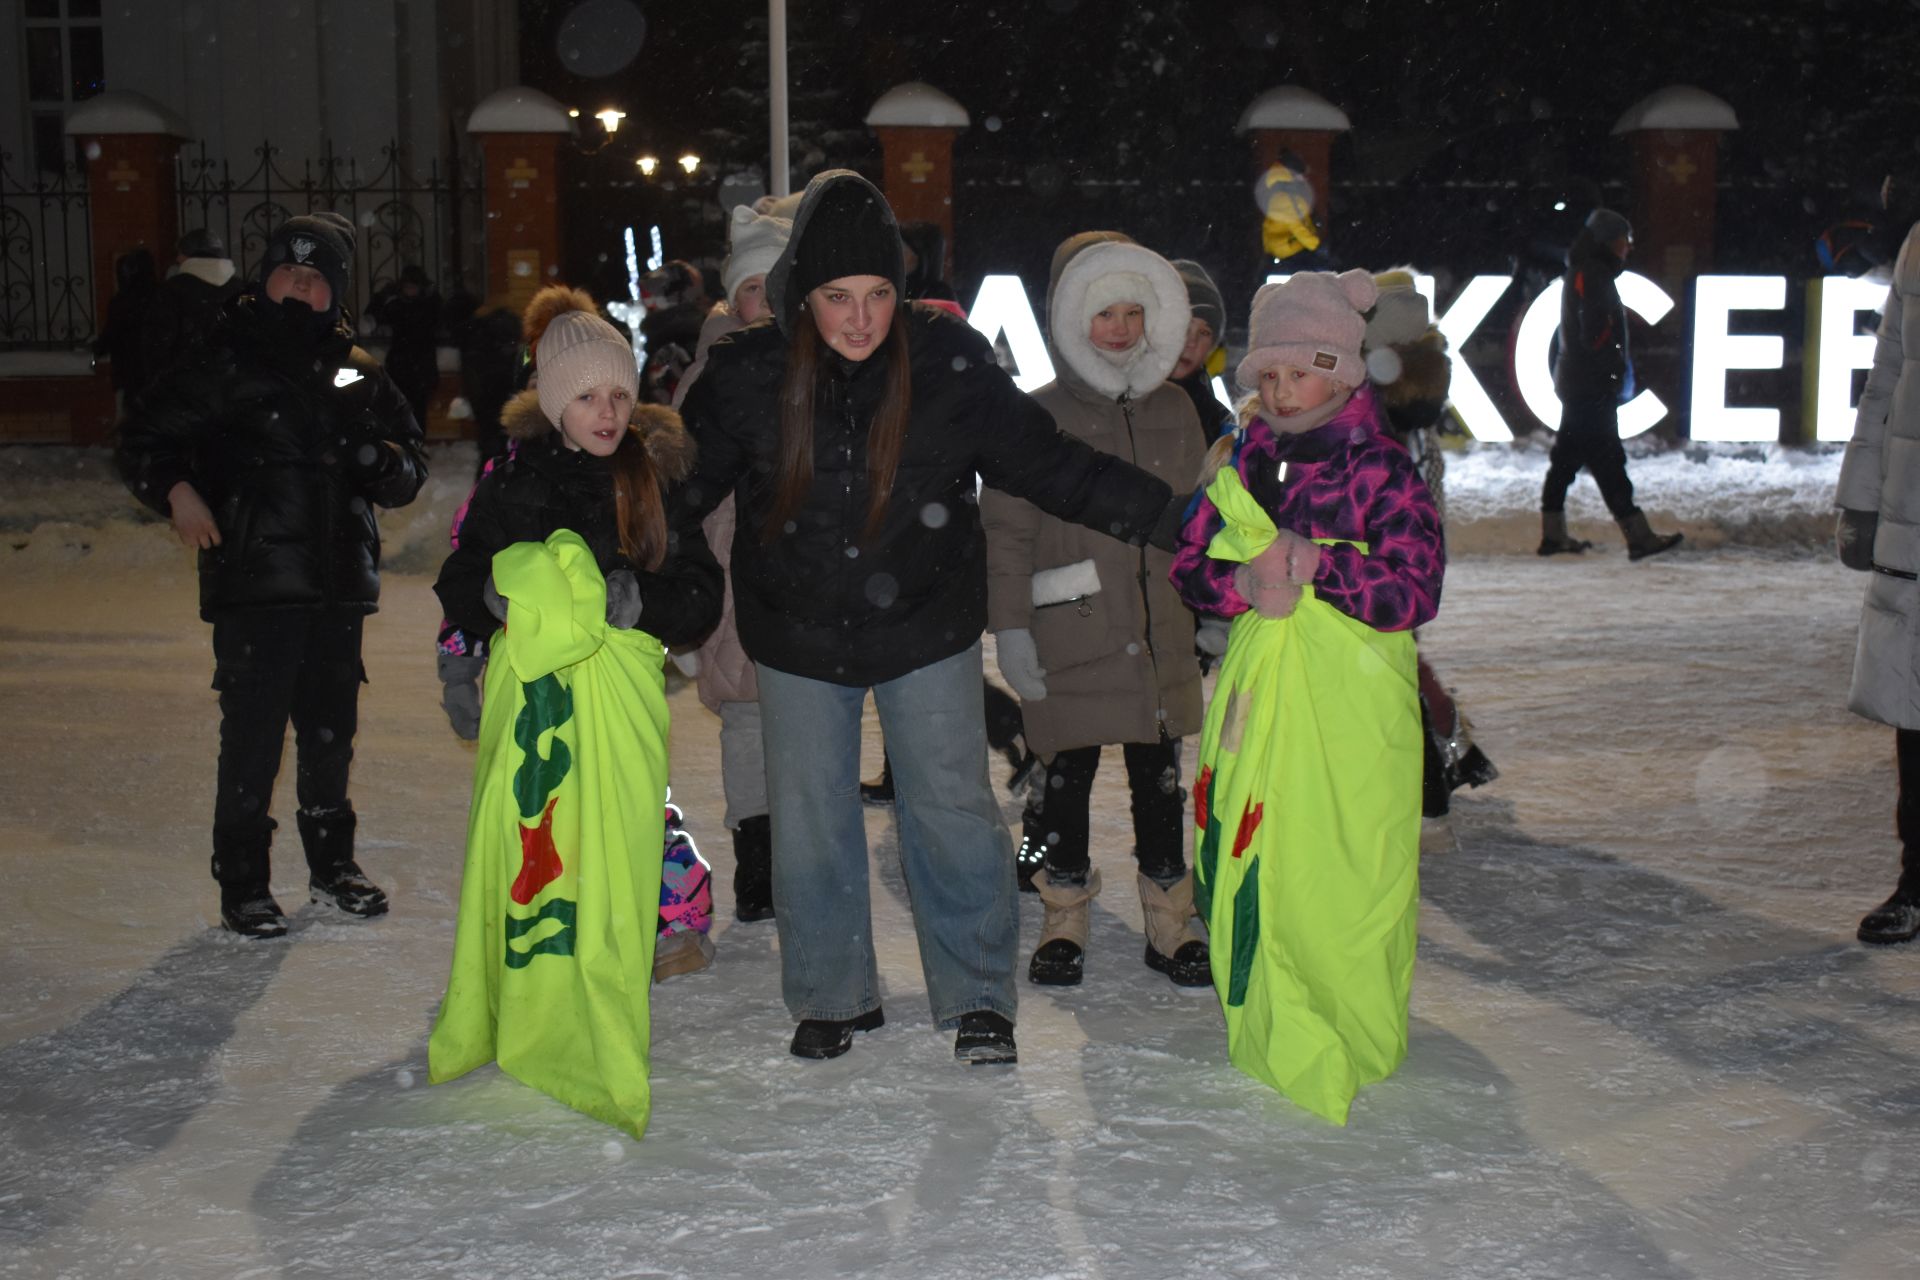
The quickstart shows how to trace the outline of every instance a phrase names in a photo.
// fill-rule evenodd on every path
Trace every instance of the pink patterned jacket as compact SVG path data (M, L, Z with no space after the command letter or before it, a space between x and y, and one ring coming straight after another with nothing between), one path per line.
M1257 413L1235 441L1230 461L1248 490L1280 527L1306 537L1366 542L1367 554L1352 545L1324 546L1313 586L1318 599L1380 631L1408 630L1432 619L1439 606L1445 560L1439 517L1430 494L1405 448L1388 435L1372 386L1363 384L1336 416L1318 428L1299 434L1278 433ZM1231 617L1251 607L1233 585L1234 563L1208 558L1205 548L1224 523L1203 490L1194 495L1169 575L1183 600L1196 611Z

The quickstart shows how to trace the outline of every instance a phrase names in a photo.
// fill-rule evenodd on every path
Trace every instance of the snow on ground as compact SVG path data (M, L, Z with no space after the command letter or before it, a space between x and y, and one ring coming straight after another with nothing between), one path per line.
M1688 549L1635 566L1613 547L1576 561L1486 552L1530 550L1541 454L1501 449L1455 461L1454 564L1427 650L1463 699L1503 777L1456 804L1460 851L1426 858L1411 1056L1399 1075L1362 1093L1346 1130L1325 1125L1231 1068L1215 1000L1177 992L1143 966L1120 765L1110 758L1096 793L1096 861L1107 870L1083 989L1022 992L1017 1069L961 1069L929 1022L889 812L868 813L887 1025L829 1064L790 1058L773 928L726 919L731 848L720 828L716 723L684 686L673 695L675 786L722 886L716 967L654 990L653 1127L638 1144L489 1069L429 1088L424 1048L450 959L471 754L445 729L431 663L433 548L471 458L445 455L422 511L389 519L400 565L370 626L355 783L364 862L394 896L393 914L371 924L339 924L302 905L286 943L244 943L218 932L205 859L216 722L208 629L195 618L191 566L158 525L137 521L94 454L0 450L0 707L0 863L12 892L0 1047L0 1277L1062 1277L1881 1277L1906 1271L1920 1242L1920 949L1862 949L1850 931L1893 880L1891 732L1843 709L1862 581L1808 548L1827 518L1834 454L1639 458L1633 470L1648 509L1689 529ZM302 903L298 848L286 821L275 878L289 907ZM1605 533L1588 481L1574 513ZM1023 933L1031 946L1040 909L1023 898Z

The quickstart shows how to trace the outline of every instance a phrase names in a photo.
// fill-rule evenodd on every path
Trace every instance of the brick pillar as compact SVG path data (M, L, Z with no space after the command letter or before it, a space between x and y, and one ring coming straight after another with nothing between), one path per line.
M561 135L554 133L500 133L482 134L487 299L489 307L504 306L519 312L538 289L555 277L562 259L558 191Z
M885 126L873 127L883 149L883 192L899 221L926 221L939 225L945 237L947 261L941 264L941 278L951 278L954 230L953 211L953 144L959 129L948 127Z
M1721 131L1708 129L1646 129L1630 133L1632 156L1632 217L1634 228L1636 267L1659 280L1669 292L1681 297L1694 276L1711 271L1714 253L1717 161Z
M96 327L103 327L115 285L115 263L119 257L140 246L150 250L161 272L172 262L179 235L175 159L183 139L169 134L148 133L82 134L87 155Z

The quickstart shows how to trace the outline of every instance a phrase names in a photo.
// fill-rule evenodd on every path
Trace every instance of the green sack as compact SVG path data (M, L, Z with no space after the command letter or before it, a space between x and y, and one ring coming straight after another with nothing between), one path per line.
M1234 619L1204 727L1194 792L1196 904L1210 927L1212 971L1227 1023L1230 1059L1236 1066L1328 1120L1344 1124L1357 1088L1390 1075L1404 1058L1417 928L1421 758L1415 651L1411 633L1378 631L1314 598L1307 585L1292 616L1271 620L1249 610ZM1226 524L1207 549L1217 559L1248 562L1274 540L1276 528L1231 468L1222 468L1207 491Z
M582 1112L641 1137L650 1115L648 1004L660 893L669 724L661 643L650 635L605 624L605 582L582 538L563 529L542 542L515 543L493 557L493 582L508 602L508 626L494 637L487 678L453 961L446 995L429 1042L429 1079L444 1083L495 1059L508 1074Z

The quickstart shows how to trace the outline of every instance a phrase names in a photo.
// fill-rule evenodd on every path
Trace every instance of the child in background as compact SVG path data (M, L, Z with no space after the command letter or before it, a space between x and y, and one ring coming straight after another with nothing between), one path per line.
M1366 272L1299 274L1256 294L1239 382L1258 391L1258 407L1244 428L1220 441L1209 460L1219 467L1190 511L1171 576L1190 607L1234 619L1204 733L1195 788L1196 898L1211 924L1213 973L1228 1022L1234 1064L1326 1118L1342 1124L1359 1086L1388 1076L1404 1057L1416 927L1422 752L1412 629L1435 616L1445 556L1436 509L1408 453L1389 433L1362 361L1363 317L1378 292Z
M695 671L700 701L720 719L722 783L726 804L724 822L732 835L735 857L733 884L735 918L743 923L773 919L771 854L772 841L757 680L753 664L742 649L734 619L734 600L729 576L719 624L697 652ZM757 214L747 206L735 206L729 226L730 253L721 270L726 298L715 306L702 327L694 361L680 380L673 399L677 408L705 368L708 350L714 342L767 317L766 276L790 238L793 223L786 217ZM735 503L731 495L702 522L706 537L723 572L729 568L735 524Z

